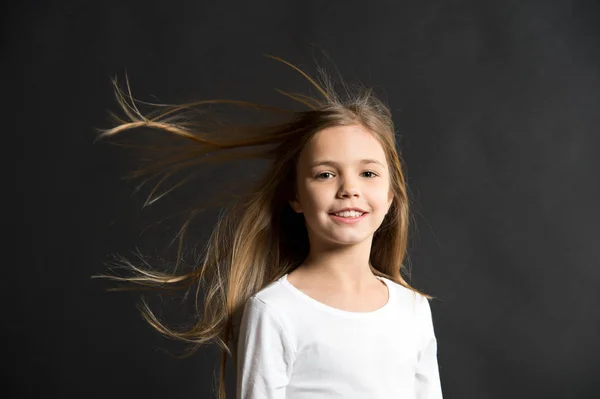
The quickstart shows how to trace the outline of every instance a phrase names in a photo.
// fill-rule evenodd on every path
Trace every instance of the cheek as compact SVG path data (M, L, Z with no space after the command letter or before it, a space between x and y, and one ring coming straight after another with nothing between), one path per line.
M305 206L310 213L313 214L319 213L329 209L330 201L327 201L325 196L318 192L312 192L305 198Z
M322 207L326 203L328 198L332 195L329 189L325 185L320 186L316 185L307 184L302 187L302 199L307 207L315 208Z

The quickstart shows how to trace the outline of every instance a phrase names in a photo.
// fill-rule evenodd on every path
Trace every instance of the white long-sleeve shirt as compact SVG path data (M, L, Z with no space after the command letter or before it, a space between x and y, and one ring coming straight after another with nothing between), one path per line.
M237 356L238 365L236 399L331 399L335 398L354 399L441 399L442 395L437 358L437 342L434 330L429 302L426 298L384 277L378 277L388 286L389 300L383 307L371 312L351 312L331 307L314 299L293 286L285 275L248 299L245 305L240 327Z

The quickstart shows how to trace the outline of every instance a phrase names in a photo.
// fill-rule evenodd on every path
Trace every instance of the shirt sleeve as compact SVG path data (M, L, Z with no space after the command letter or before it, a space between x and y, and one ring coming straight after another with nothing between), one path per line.
M286 395L286 387L290 378L295 357L290 341L274 309L261 300L255 297L250 297L245 305L240 327L237 355L237 374L236 399L284 399Z
M434 330L430 305L428 299L422 295L418 295L417 316L418 323L421 327L422 334L421 347L418 354L418 361L416 373L416 399L442 399L442 393L437 358L437 341Z

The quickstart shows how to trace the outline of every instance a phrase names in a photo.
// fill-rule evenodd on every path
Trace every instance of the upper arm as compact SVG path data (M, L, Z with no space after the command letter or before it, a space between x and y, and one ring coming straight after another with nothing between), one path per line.
M286 387L291 375L294 358L292 346L284 328L274 309L258 298L250 297L245 305L240 327L237 356L238 365L236 395L237 399L256 399L263 398L268 399L285 398Z
M417 399L434 399L442 398L442 394L437 357L437 341L434 330L432 316L429 301L424 297L418 294L416 320L420 328L421 338L419 341L421 343L418 354L418 362L416 376Z

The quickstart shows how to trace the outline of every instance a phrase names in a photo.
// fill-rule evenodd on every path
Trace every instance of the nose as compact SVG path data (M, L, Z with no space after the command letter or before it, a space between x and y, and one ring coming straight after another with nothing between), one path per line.
M360 191L358 188L357 182L353 179L344 178L342 182L338 191L338 196L342 198L355 197L360 197Z

